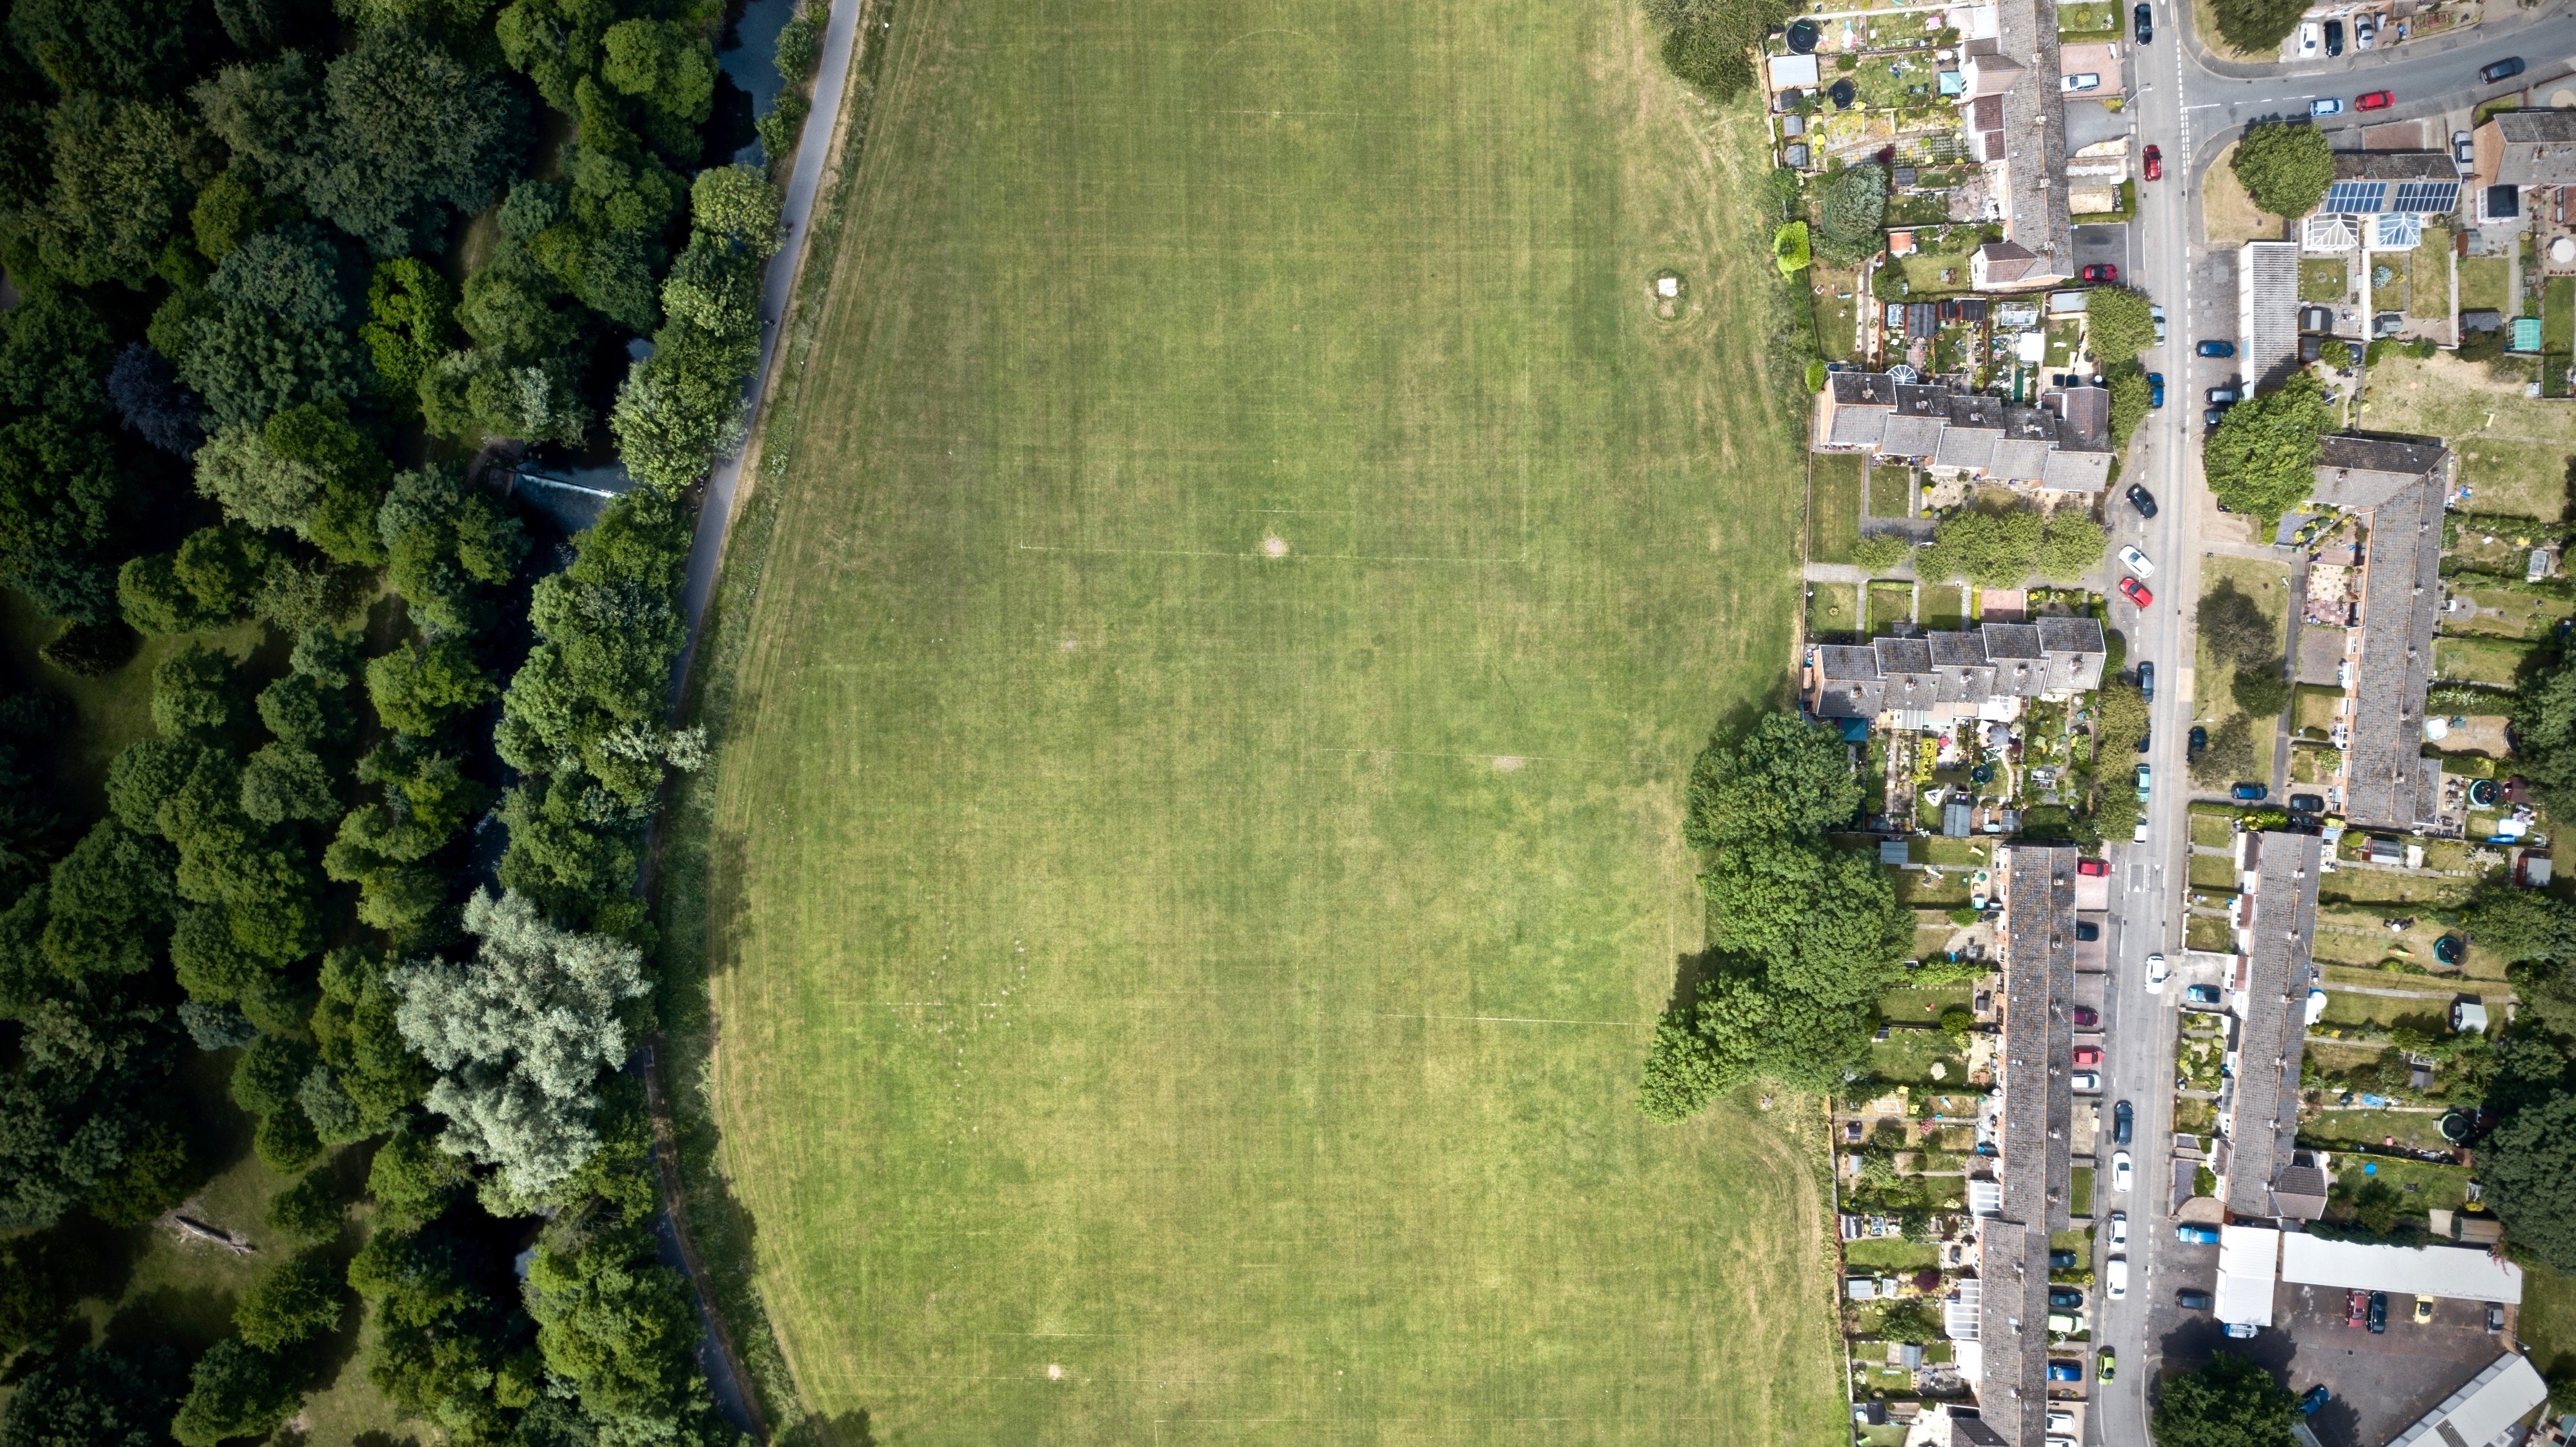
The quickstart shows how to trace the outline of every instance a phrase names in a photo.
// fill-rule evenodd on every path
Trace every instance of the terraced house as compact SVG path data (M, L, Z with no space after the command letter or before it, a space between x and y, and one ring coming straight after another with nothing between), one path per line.
M2442 591L2439 572L2445 511L2457 465L2453 453L2438 442L2342 435L2323 437L2312 496L2317 504L2358 515L2367 532L2357 587L2358 619L2347 631L2338 677L2345 694L2331 737L2343 761L2328 801L2354 826L2367 829L2451 832L2460 801L2449 797L2438 759L2422 758L2425 712Z
M2021 489L2095 494L2107 485L2110 461L2108 389L2086 385L2042 391L2035 406L1956 389L1945 383L1901 381L1893 372L1835 372L1817 398L1811 437L1816 451L1852 452L1919 463L1934 473L2002 483Z

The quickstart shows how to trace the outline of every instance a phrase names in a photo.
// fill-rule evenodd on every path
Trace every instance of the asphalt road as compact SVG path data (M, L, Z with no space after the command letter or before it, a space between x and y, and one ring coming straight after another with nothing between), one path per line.
M2145 957L2161 951L2178 967L2184 950L2179 893L2188 876L2188 785L2184 755L2194 693L2192 603L2200 594L2203 491L2198 457L2199 389L2229 380L2226 363L2198 361L2188 354L2191 340L2236 334L2233 267L2216 257L2194 258L2198 185L2213 140L2266 115L2305 115L2311 97L2343 98L2349 124L2354 96L2378 88L2396 92L2397 105L2368 119L2429 116L2565 73L2576 50L2576 11L2562 4L2535 21L2285 68L2205 64L2185 41L2191 5L2155 0L2158 39L2129 51L2131 101L2137 141L2162 147L2167 180L2140 184L2138 215L2130 227L2134 282L2167 308L2170 338L2145 360L2167 380L2168 405L2152 414L2116 491L2140 482L2160 504L2152 521L2116 496L2105 509L2115 545L2132 541L2154 561L2153 604L2142 611L2115 597L2109 623L2127 636L2129 661L2156 663L2159 689L2150 707L2152 791L2146 843L2113 845L2111 974L2105 989L2104 1122L2096 1181L2097 1256L2107 1256L2109 1212L2129 1215L2130 1293L2116 1303L2097 1293L2095 1341L2119 1354L2114 1383L2095 1384L2086 1437L2107 1447L2149 1447L2150 1304L2196 1282L2180 1266L2159 1270L2173 1243L2169 1199L2175 985L2162 997L2145 991ZM2111 1191L2111 1111L2121 1099L2133 1104L2135 1186L2123 1196ZM2478 68L2510 54L2524 57L2530 69L2511 87L2482 86Z

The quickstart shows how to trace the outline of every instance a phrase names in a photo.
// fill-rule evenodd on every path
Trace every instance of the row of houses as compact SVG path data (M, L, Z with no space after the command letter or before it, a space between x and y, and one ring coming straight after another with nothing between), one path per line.
M1986 622L1973 630L1884 637L1859 645L1821 645L1810 650L1801 677L1802 703L1815 718L1885 721L1900 729L1917 731L1966 717L2006 723L2018 715L2022 700L2065 697L2099 688L2107 656L2101 624L2091 617L2043 617L2031 623Z
M1944 380L1912 381L1892 372L1832 372L1814 402L1811 449L1917 463L1936 475L1996 482L2027 489L2093 495L2103 491L2111 471L2109 390L2084 383L2041 391L2035 406L1956 388Z

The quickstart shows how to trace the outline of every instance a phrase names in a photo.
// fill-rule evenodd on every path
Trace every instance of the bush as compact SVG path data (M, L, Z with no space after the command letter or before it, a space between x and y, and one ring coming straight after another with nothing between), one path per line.
M2044 538L2042 519L2036 512L2016 507L2002 512L1969 511L1939 523L1932 543L1917 553L1917 573L1927 581L1963 577L1983 587L2009 587L2023 582L2037 563Z
M2087 293L2086 332L2088 349L2101 364L2133 361L2138 353L2154 342L2151 306L2146 294L2128 286L2094 288Z
M2301 371L2275 392L2256 397L2228 409L2205 443L2205 473L2213 491L2231 510L2254 517L2260 529L2269 530L2287 509L2304 499L2313 488L2320 436L2332 420L2320 380L2311 372Z
M120 622L92 623L75 621L56 637L40 647L39 655L45 662L77 676L99 677L118 669L134 657L139 641L133 629Z
M1812 256L1809 226L1803 221L1789 221L1776 229L1774 239L1774 254L1776 267L1784 277L1793 278L1811 265Z
M1753 56L1771 26L1779 23L1792 8L1778 0L1686 0L1656 6L1669 28L1661 51L1665 64L1674 75L1720 101L1731 100L1753 84Z
M1887 197L1887 171L1874 163L1862 163L1831 174L1820 184L1818 200L1819 221L1814 238L1814 253L1829 261L1845 264L1856 262L1878 251L1883 244L1881 232Z
M2283 675L2284 661L2276 661L2238 669L2231 680L2231 693L2236 702L2249 718L2267 721L2277 719L2288 706L2292 695L2292 685Z
M2103 527L2088 517L2069 512L2051 521L2048 525L2037 555L2035 570L2042 577L2071 582L2084 577L2100 565L2107 549L2107 533Z
M1853 547L1852 561L1867 572L1883 572L1901 564L1913 551L1911 545L1897 535L1886 533L1864 534Z

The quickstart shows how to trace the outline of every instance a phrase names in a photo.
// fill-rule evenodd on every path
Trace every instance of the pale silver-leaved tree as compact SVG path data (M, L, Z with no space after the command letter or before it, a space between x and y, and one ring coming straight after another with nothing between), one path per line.
M461 963L434 956L411 960L389 973L388 981L399 1000L395 1021L402 1036L442 1073L426 1102L450 1121L440 1143L452 1153L499 1167L511 1191L523 1199L537 1198L576 1170L598 1146L589 1121L597 1099L592 1087L600 1067L616 1064L626 1052L618 1005L650 991L638 949L615 937L557 929L524 895L478 891L464 910L464 926L481 940L473 959Z

